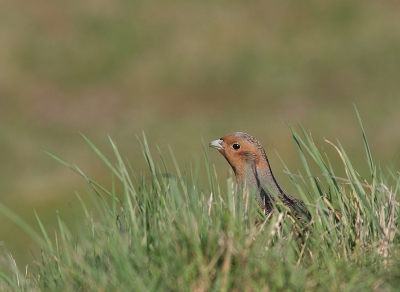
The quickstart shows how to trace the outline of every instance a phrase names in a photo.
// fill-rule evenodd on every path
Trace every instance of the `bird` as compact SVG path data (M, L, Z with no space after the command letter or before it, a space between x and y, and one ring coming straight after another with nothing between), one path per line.
M280 186L272 172L269 162L262 144L254 137L244 132L233 132L209 143L209 146L218 150L231 166L234 172L239 190L243 190L247 188L249 190L255 191L255 198L260 208L268 219L274 214L278 206L284 206L297 220L302 226L306 227L311 218L311 216L304 202L290 195Z

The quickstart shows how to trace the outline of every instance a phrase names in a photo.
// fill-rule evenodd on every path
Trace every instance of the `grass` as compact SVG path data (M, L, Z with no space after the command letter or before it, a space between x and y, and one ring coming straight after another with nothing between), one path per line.
M296 174L285 168L300 197L306 202L313 218L310 229L301 243L290 231L292 223L284 212L260 224L255 224L257 209L250 193L243 198L237 197L234 179L230 178L220 186L204 145L204 164L189 164L183 168L178 165L171 148L172 166L166 164L163 153L159 152L161 160L158 164L150 152L145 134L139 141L150 175L137 174L132 171L132 164L121 156L114 141L110 140L115 156L115 164L103 155L100 150L85 137L86 142L111 172L112 185L108 190L87 176L77 166L69 164L53 154L48 154L83 177L87 183L87 195L93 199L95 209L91 210L81 201L85 216L77 219L78 233L73 235L58 215L58 229L53 235L41 224L40 217L36 215L41 231L40 235L10 210L0 205L1 212L21 227L41 246L41 253L31 266L18 267L4 245L2 260L9 268L0 272L0 290L9 291L284 291L395 291L400 282L398 215L399 211L398 195L400 183L399 173L391 168L383 168L375 164L360 120L370 177L364 178L359 176L339 141L326 143L337 151L338 157L329 157L315 146L312 136L299 124L299 133L290 126L305 172ZM347 176L337 178L330 160L340 158ZM199 183L197 172L205 164L209 182ZM309 168L312 163L318 165L319 173L314 175Z

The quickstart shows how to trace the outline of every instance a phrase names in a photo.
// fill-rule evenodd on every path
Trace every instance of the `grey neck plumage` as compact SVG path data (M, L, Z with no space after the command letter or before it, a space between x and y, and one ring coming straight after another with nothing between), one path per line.
M276 196L280 197L283 195L283 191L277 182L270 169L271 168L261 168L254 164L246 164L244 170L244 177L242 181L238 184L239 190L243 190L247 189L248 191L255 192L255 197L258 203L262 209L266 209L267 213L271 212L273 207L272 202Z

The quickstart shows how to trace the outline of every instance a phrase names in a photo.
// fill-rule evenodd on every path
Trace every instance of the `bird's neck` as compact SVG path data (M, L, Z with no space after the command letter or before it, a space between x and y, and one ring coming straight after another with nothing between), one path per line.
M262 164L247 164L245 165L241 176L236 175L239 187L244 188L248 188L255 191L261 192L264 196L267 195L271 196L280 194L283 192L281 188L275 178L268 163Z

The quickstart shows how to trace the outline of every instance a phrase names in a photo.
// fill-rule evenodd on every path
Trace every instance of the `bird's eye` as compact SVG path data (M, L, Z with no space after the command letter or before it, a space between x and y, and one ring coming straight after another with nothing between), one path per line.
M233 149L238 150L242 147L237 143L234 143L232 146Z

